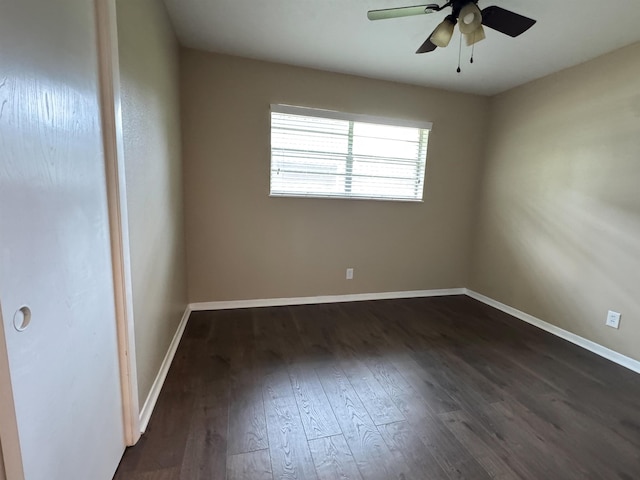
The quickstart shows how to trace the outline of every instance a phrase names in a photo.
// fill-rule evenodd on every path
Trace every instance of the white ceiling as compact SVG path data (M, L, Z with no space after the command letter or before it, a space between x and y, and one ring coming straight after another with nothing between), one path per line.
M514 39L487 28L487 39L476 46L474 65L469 64L470 49L463 47L462 73L457 75L458 39L456 35L448 48L421 55L413 54L445 15L445 11L434 14L370 22L366 16L367 10L431 3L444 4L445 0L295 0L165 0L180 41L185 46L205 50L325 70L464 92L492 95L595 57L640 40L640 0L479 0L480 8L496 5L538 20L537 24L520 37Z

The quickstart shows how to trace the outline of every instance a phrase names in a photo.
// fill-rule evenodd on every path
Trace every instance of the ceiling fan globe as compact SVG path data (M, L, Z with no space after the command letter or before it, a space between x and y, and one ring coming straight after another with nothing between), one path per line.
M438 25L432 34L430 38L431 42L435 45L443 48L448 46L453 35L454 30L456 22L455 17L450 15L445 18L445 20Z
M476 31L482 24L482 14L476 3L470 2L465 5L460 11L458 18L458 23L461 33L468 35Z
M486 35L484 29L481 24L481 26L477 29L473 32L473 33L465 35L466 43L467 46L471 46L481 41L486 39Z

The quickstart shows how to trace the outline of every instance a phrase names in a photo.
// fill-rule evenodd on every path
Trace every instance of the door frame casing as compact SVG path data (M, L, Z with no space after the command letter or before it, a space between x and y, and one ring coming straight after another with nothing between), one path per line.
M116 9L115 0L95 0L99 70L99 82L105 164L107 184L107 195L109 216L118 343L118 350L122 395L125 442L128 446L134 445L139 439L141 434L135 344L135 336L128 219L125 170L124 137L122 125L120 76Z

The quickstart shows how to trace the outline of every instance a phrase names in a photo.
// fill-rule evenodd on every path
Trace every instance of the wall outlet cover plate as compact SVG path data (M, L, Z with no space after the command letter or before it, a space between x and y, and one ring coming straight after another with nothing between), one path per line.
M608 313L606 323L607 326L618 329L619 327L620 320L621 314L617 312L613 311L608 311Z

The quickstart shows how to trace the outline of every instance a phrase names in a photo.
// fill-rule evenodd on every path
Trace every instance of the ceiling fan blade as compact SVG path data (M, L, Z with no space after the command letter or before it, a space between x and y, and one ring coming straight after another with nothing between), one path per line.
M510 36L515 37L519 36L533 26L537 21L510 11L497 6L491 6L482 10L482 24L488 27Z
M434 51L438 47L433 43L431 41L431 37L433 33L429 35L429 36L416 52L416 54L419 54L426 53Z
M367 16L369 20L376 20L387 19L418 15L433 13L439 11L440 7L436 4L425 4L427 5L422 5L403 7L368 11Z

